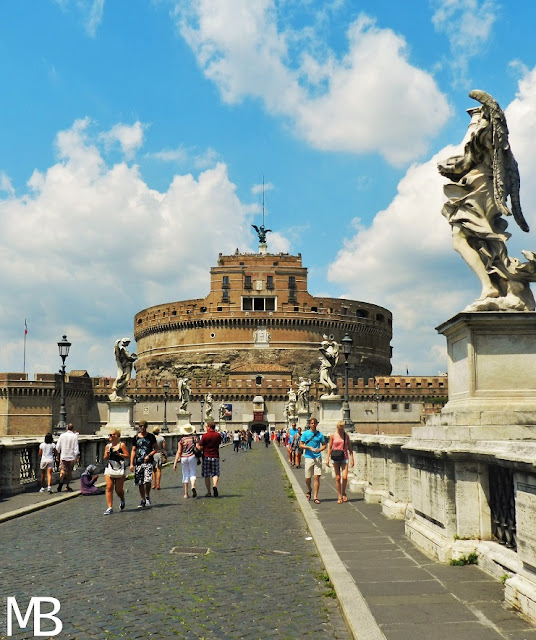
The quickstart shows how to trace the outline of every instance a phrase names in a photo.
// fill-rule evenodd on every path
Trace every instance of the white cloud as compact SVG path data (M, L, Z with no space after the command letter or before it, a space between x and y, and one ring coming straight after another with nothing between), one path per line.
M132 159L137 151L143 143L143 126L141 122L137 121L133 125L117 124L113 126L110 130L101 134L101 138L109 148L118 142L123 153L127 159Z
M85 30L90 37L95 37L103 18L105 0L55 0L56 3L64 10L71 6L80 12L83 18Z
M225 164L221 163L196 175L176 175L166 192L149 189L137 167L120 162L110 167L99 149L100 133L91 133L89 119L76 121L71 129L58 133L56 141L58 162L43 172L35 171L28 183L28 192L18 197L11 193L0 201L0 267L4 275L0 298L0 320L3 330L0 358L3 370L22 370L23 322L26 317L29 325L27 362L30 370L56 370L58 366L56 342L65 331L73 343L68 365L72 368L88 369L91 374L114 373L113 340L132 333L133 317L136 312L150 305L206 295L209 289L209 266L216 263L219 251L247 250L252 238L249 222L254 206L239 201L234 184L230 182Z
M12 184L11 179L2 171L0 171L0 192L4 192L11 196L15 194Z
M438 132L450 114L447 102L431 75L410 65L404 39L389 30L378 28L369 17L362 15L348 27L348 52L340 58L326 46L324 34L310 26L300 32L278 30L278 4L273 0L253 2L246 0L190 0L177 5L175 13L180 32L195 54L204 74L216 84L226 102L233 103L252 97L263 101L268 112L292 123L294 133L316 148L329 151L378 152L390 162L399 165L424 153L429 139Z
M498 17L499 5L495 0L432 0L432 5L435 10L432 21L437 31L445 33L449 41L451 51L448 64L450 65L456 84L466 84L468 80L468 69L469 61L480 53L492 34L492 29Z
M346 242L329 269L329 278L345 288L345 297L373 302L385 306L393 312L393 367L395 372L405 372L406 363L412 373L432 374L445 369L444 338L436 334L434 327L463 309L480 294L478 279L452 249L449 223L440 215L445 198L441 188L445 181L437 172L436 163L452 155L460 148L446 147L425 163L411 167L399 184L397 194L386 210L378 212L371 226L366 228L357 220L355 236ZM521 199L527 221L533 229L536 224L536 161L533 151L536 141L536 70L532 70L520 81L518 96L506 109L512 149L519 163L522 180ZM534 235L523 234L510 217L509 222L513 236L508 245L509 255L520 257L521 248L536 250Z
M265 193L274 189L274 185L270 182L266 183L263 182L263 183L252 186L251 193L255 195Z

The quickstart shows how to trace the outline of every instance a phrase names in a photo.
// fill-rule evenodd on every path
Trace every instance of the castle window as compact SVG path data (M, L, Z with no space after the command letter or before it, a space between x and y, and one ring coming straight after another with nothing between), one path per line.
M276 311L276 297L267 297L257 296L255 297L242 297L242 311Z
M404 410L406 411L410 411L411 409L411 403L404 403Z
M295 306L294 309L295 312L298 312L299 310L299 306Z
M382 314L377 314L376 316L376 320L380 322L384 322L384 315Z
M245 277L244 284L244 288L247 289L251 289L252 287L252 279L251 275L246 275Z
M394 403L392 403L391 406L391 410L394 411L398 411L398 404Z
M222 293L222 301L225 302L229 302L229 292L226 290L225 289Z
M289 276L288 281L288 285L289 289L293 289L296 287L295 276Z
M318 308L316 306L312 306L311 308L311 312L318 312Z
M207 307L203 306L201 308L200 306L200 311L203 313L207 311Z
M256 379L256 385L260 386L262 383L262 376L257 376Z
M240 262L239 263L240 266L244 266L245 263L242 261Z
M175 310L173 310L172 313L173 316L176 316L177 315L177 311Z
M142 319L140 319L142 318L138 319L137 323L138 325L142 323Z
M347 307L343 307L342 311L343 315L347 315L348 311L348 308Z
M220 305L219 307L218 305L217 310L219 312L223 311L223 309Z
M359 318L367 318L369 317L369 313L367 310L359 309L357 310L356 311L356 317Z
M230 287L229 281L229 277L228 275L224 275L222 278L222 288L224 288L225 289Z
M270 290L274 289L273 275L268 275L267 277L266 288Z

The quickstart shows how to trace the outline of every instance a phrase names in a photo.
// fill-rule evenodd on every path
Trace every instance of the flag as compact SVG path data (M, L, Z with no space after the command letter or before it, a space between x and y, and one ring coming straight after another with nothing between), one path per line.
M25 328L24 335L27 335L28 333L28 329L26 319L25 320L24 324Z
M407 365L406 368L406 375L409 375L409 371Z

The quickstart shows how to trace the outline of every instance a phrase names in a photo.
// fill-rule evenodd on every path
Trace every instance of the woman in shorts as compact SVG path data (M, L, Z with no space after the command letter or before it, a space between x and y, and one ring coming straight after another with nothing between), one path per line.
M350 461L350 467L354 466L353 450L348 435L345 431L345 424L342 420L337 423L337 431L330 435L328 446L326 465L328 468L332 462L335 473L336 483L336 488L338 496L338 504L349 501L346 495L347 480L348 476L348 464Z
M120 441L120 430L114 430L109 434L110 443L106 445L104 459L107 463L104 472L106 484L106 492L107 508L103 515L109 515L113 513L113 497L114 487L116 493L120 499L120 511L125 508L124 484L126 476L126 462L129 457L129 452L124 442Z
M52 491L51 485L52 483L52 475L54 463L55 447L51 433L47 433L45 436L44 442L40 444L39 451L41 475L41 485L40 492L45 492L46 489L50 494ZM48 485L44 485L46 481Z

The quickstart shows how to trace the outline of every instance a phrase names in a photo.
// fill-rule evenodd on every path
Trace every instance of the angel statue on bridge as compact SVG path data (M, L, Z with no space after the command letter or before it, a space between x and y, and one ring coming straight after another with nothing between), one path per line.
M528 232L529 228L521 210L519 193L520 183L518 166L510 148L506 118L498 103L485 91L473 90L468 95L482 105L467 110L471 119L465 139L463 154L451 157L438 165L439 172L451 181L444 186L444 192L448 199L441 211L452 227L453 246L478 277L482 286L481 295L464 311L534 311L535 301L529 283L536 281L536 254L530 251L522 251L527 263L508 256L506 242L511 234L506 231L508 224L504 217L511 215L523 231ZM510 196L510 210L506 202Z

